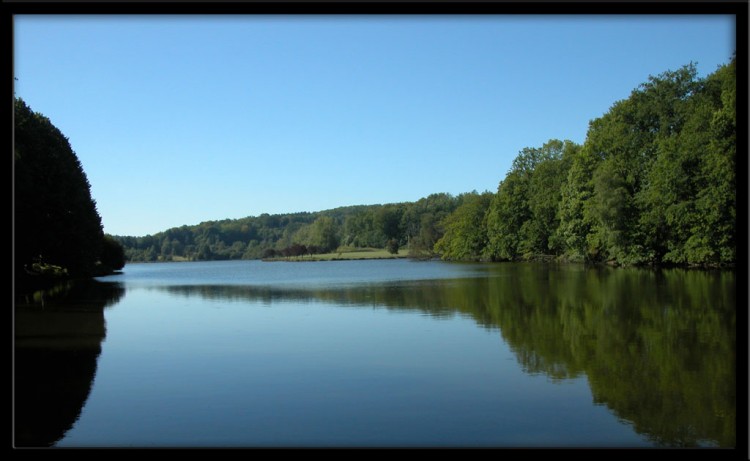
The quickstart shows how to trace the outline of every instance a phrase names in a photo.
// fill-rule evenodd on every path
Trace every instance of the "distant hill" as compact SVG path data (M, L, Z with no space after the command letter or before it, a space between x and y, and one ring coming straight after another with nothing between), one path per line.
M270 250L280 251L295 244L311 247L322 253L334 250L340 246L360 248L385 248L389 242L400 248L408 247L413 257L432 257L434 245L443 234L441 222L461 204L467 195L476 194L472 193L455 196L445 193L434 194L414 202L386 204L348 206L322 211L253 216L237 219L203 222L197 225L176 227L151 235L138 237L130 236L113 236L124 247L127 261L176 261L250 259L260 259Z

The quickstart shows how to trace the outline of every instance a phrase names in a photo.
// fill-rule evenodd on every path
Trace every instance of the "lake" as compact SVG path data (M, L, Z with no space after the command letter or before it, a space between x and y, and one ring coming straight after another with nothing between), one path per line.
M16 298L15 319L15 446L69 447L691 447L734 447L736 443L736 283L734 271L657 270L522 263L471 264L402 260L295 262L227 261L178 263L127 264L121 273Z

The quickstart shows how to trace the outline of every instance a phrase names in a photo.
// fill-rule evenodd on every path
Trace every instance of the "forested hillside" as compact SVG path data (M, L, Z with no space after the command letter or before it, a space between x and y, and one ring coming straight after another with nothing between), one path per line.
M174 228L152 235L142 237L116 236L124 247L129 261L218 260L223 259L256 259L279 253L296 245L303 246L313 253L323 253L335 250L339 247L408 248L413 257L435 257L434 245L443 234L442 221L460 205L468 194L462 194L457 197L442 193L431 195L415 202L379 205L365 205L345 207L310 213L306 212L272 215L266 214L234 220L210 221L196 225Z
M312 253L332 251L339 247L408 248L411 256L463 260L511 261L516 260L559 260L630 265L665 264L712 266L734 264L736 257L736 78L734 59L704 79L698 78L693 64L649 78L626 99L617 102L601 117L591 121L584 145L552 139L540 147L523 148L494 193L434 194L415 202L345 207L318 212L260 216L183 226L145 237L118 237L130 261L254 259L277 254L295 246Z

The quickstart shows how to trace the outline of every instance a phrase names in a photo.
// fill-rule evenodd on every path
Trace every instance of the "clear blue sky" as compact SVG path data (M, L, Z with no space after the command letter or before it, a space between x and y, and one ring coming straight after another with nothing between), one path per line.
M553 137L583 143L589 124L651 76L694 62L703 77L729 61L735 47L734 16L121 16L14 16L14 70L16 95L47 117L67 136L86 173L107 234L140 236L203 221L301 211L318 211L348 205L414 201L436 192L495 191L521 148L538 147Z

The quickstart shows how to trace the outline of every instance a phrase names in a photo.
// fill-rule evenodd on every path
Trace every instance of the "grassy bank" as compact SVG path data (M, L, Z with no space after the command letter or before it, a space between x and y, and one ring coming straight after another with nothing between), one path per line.
M263 259L263 261L324 261L347 260L386 259L406 258L408 255L408 249L400 249L397 254L392 254L385 249L367 248L340 248L339 251L329 253L308 255L293 257L280 257Z

